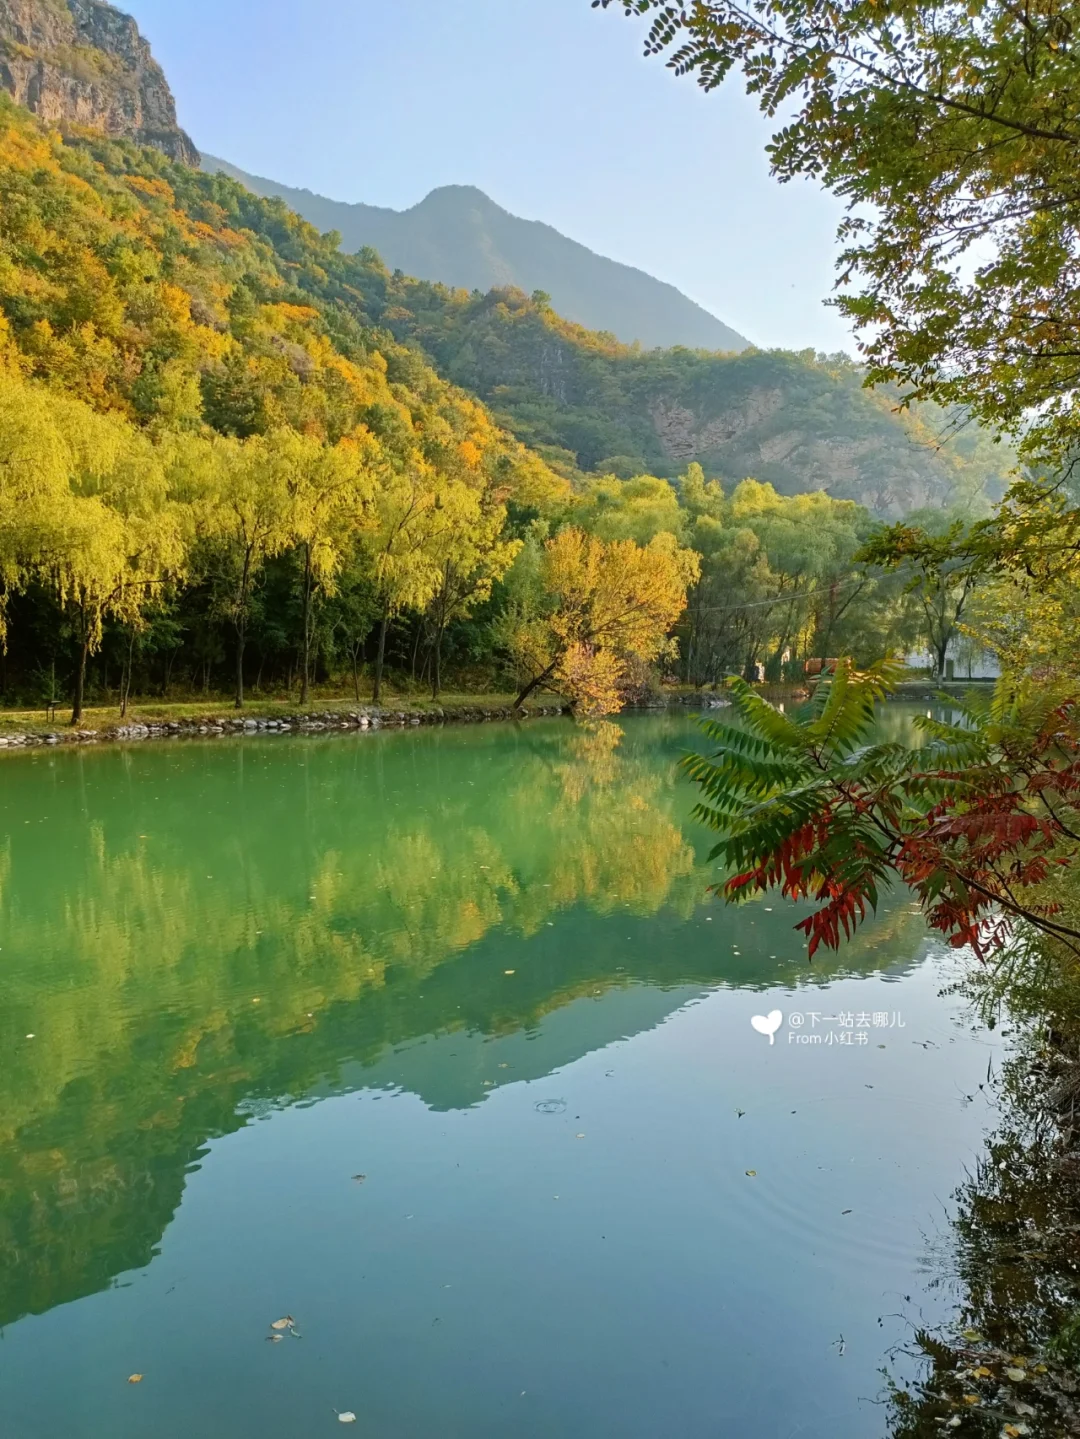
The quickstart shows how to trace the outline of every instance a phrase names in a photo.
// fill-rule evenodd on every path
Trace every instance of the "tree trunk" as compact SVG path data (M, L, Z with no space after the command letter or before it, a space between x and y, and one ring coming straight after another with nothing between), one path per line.
M529 681L520 692L514 702L513 709L520 709L526 699L551 678L558 666L560 660L557 659L541 674Z
M432 698L435 703L439 700L441 692L441 647L443 635L441 628L436 631L433 649L433 677Z
M414 686L417 681L417 662L423 630L423 619L417 621L411 665L411 679Z
M84 619L79 663L77 671L71 725L73 727L81 723L83 716L86 674L89 654L90 644L88 628Z
M237 624L236 629L237 640L236 647L236 669L235 708L240 709L244 708L244 675L243 671L246 642L246 625L242 622Z
M122 668L121 683L120 719L126 718L130 693L133 663L133 653L135 638L134 626L131 631L127 658L126 671Z
M357 648L353 646L351 654L355 701L359 705L360 699L358 661L358 653Z
M389 622L389 606L384 609L380 627L379 641L373 692L373 703L377 704L381 702L383 672L387 634Z
M304 706L308 705L311 662L311 637L312 585L311 548L309 543L305 548L305 562L303 600L303 644L300 705Z

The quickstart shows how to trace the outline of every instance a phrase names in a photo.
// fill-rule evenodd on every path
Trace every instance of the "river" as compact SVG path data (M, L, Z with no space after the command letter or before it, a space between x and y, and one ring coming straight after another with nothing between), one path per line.
M939 1320L952 1299L935 1258L946 1248L953 1196L994 1118L984 1085L997 1045L944 990L957 970L903 896L892 899L844 952L808 963L791 908L767 899L733 910L708 897L710 839L689 817L696 796L675 765L697 736L689 718L659 715L582 729L566 721L338 737L269 737L11 755L0 760L0 1420L5 1439L296 1439L336 1431L341 1412L377 1439L648 1438L866 1439L886 1432L882 1371L915 1322ZM781 1013L772 1040L750 1021Z

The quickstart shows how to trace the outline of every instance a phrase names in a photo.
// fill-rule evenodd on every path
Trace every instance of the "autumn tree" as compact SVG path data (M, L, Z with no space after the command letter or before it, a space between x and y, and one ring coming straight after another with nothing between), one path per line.
M703 794L695 815L720 835L714 854L728 870L721 892L732 902L774 890L813 909L797 926L808 938L810 957L823 945L836 950L877 906L887 884L897 879L911 890L930 924L956 946L971 946L980 956L1006 942L1020 923L1062 944L1074 959L1080 956L1080 933L1063 913L1053 880L1075 861L1080 831L1080 712L1075 699L1047 688L1020 690L1003 683L984 701L962 704L958 723L919 717L915 747L874 738L875 708L894 688L901 671L889 661L862 673L843 660L834 676L821 681L810 703L786 715L738 679L730 683L739 723L705 723L710 752L689 757L684 766Z
M392 464L373 497L371 526L363 541L370 557L379 610L379 632L373 692L374 703L381 702L387 636L391 620L405 609L424 609L438 592L443 571L444 547L455 523L455 506L444 478L428 463L417 457L400 464Z
M544 544L538 575L544 598L531 614L527 610L515 616L510 632L511 650L524 679L515 704L520 707L538 688L556 683L583 710L592 714L609 713L621 707L620 691L634 661L653 662L671 651L670 633L686 606L688 588L699 576L699 559L693 552L679 548L673 536L663 532L645 547L628 540L605 542L570 525Z
M244 664L253 595L267 561L291 547L294 537L289 468L272 437L255 436L246 440L216 439L209 453L201 502L200 528L210 549L210 565L215 588L235 633L235 707L244 706Z
M88 657L100 646L107 617L136 627L156 589L182 572L186 556L178 515L169 501L162 459L150 440L117 417L98 415L80 402L51 395L10 378L0 384L0 528L5 534L0 560L5 591L34 579L51 589L73 628L78 648L71 724L82 721Z
M308 704L312 665L312 654L317 601L335 591L339 575L356 544L378 483L382 455L372 436L363 430L330 448L314 438L287 432L273 437L277 464L284 466L289 508L288 523L289 541L299 548L301 560L301 704Z
M485 502L485 497L464 485L458 484L448 489L443 501L448 523L441 533L441 562L437 585L428 612L432 630L432 699L438 702L442 683L441 665L443 644L448 626L491 597L493 584L506 574L522 547L523 541L505 535L506 511L503 504Z

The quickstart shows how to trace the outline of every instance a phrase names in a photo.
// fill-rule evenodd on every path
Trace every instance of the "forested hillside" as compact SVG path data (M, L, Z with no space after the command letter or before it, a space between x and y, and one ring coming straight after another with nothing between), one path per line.
M715 416L715 394L762 426L783 424L784 394L805 396L798 419L826 457L829 435L860 425L877 466L890 436L928 492L929 475L964 473L914 444L911 429L858 387L857 376L785 356L642 355L560 321L543 302L511 293L478 298L390 274L374 255L347 256L284 206L127 142L84 131L62 138L4 99L0 104L0 438L25 467L4 496L4 689L11 697L71 693L124 694L147 684L205 689L299 686L373 665L377 697L385 661L439 689L442 660L528 694L552 684L587 709L605 709L661 662L699 682L836 644L868 652L911 628L899 589L857 577L854 558L870 517L851 502L800 494L798 471L771 471L783 483L714 484L692 456L747 453L747 443L715 420L705 448L657 428L659 395L673 426L692 403ZM488 396L498 413L439 376L431 361Z
M895 392L864 390L862 370L844 357L757 351L729 341L655 351L624 345L595 319L591 330L566 318L585 315L574 288L565 293L555 281L565 273L554 254L531 247L529 266L491 262L500 245L488 235L488 209L503 214L483 196L469 209L476 192L453 186L403 215L366 206L339 206L256 178L254 192L283 199L321 227L344 232L345 248L356 249L367 311L401 340L420 344L442 374L484 399L519 439L543 452L562 472L613 472L625 478L644 472L673 477L695 460L710 473L734 480L753 475L788 495L824 489L836 498L851 498L882 515L900 515L914 508L962 504L983 493L1002 494L1013 455L993 445L984 431L955 426L948 415L927 405L911 415L899 412ZM586 288L598 305L609 288L594 275ZM226 165L225 173L250 179Z
M865 656L920 638L918 612L900 580L869 573L855 558L877 514L970 502L998 482L1001 457L976 430L942 453L934 444L944 413L898 414L889 395L866 392L853 365L801 355L638 350L559 318L544 295L509 289L478 295L390 272L373 250L348 255L278 200L261 199L227 176L195 169L181 131L149 134L124 111L124 94L169 121L173 97L131 21L97 0L0 0L38 50L6 38L7 52L49 69L59 132L0 95L0 568L1 687L9 702L72 698L75 721L90 698L126 703L129 693L297 693L304 704L316 682L381 697L385 673L439 696L447 666L460 684L534 694L552 688L586 712L606 712L667 674L700 684L733 670L774 675L839 645ZM82 115L95 34L124 53L102 48L91 130L69 121ZM55 42L59 24L77 26L75 54Z
M845 357L756 351L727 356L683 349L644 353L565 322L543 299L505 290L477 296L394 278L382 317L398 336L417 340L445 375L486 399L504 424L559 465L629 476L643 471L673 477L694 460L709 473L735 480L751 475L788 494L825 490L836 498L853 499L877 513L899 515L916 508L964 503L985 491L999 496L1014 461L1011 450L994 445L985 431L960 425L933 405L903 413L894 391L866 391L860 369Z

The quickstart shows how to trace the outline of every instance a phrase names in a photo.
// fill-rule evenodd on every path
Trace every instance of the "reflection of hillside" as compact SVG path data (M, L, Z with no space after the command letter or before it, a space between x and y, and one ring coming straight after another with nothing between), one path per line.
M585 1005L550 1059L560 1065L618 1036L623 1021L650 1025L704 985L791 983L806 972L788 915L752 906L702 923L697 908L705 887L683 817L691 799L675 783L670 729L643 720L623 740L609 727L583 734L563 726L302 744L278 752L269 744L48 756L6 767L0 864L0 1045L0 1324L96 1290L118 1272L147 1262L182 1194L185 1171L206 1139L239 1126L246 1105L280 1102L351 1082L395 1047L433 1035L514 1036L576 999L644 983L668 995L621 1006L618 1024L602 1004ZM522 1077L511 1070L466 1081L422 1063L416 1089L433 1106L479 1102L491 1084ZM913 951L918 939L898 936L865 957L865 968L884 966Z

